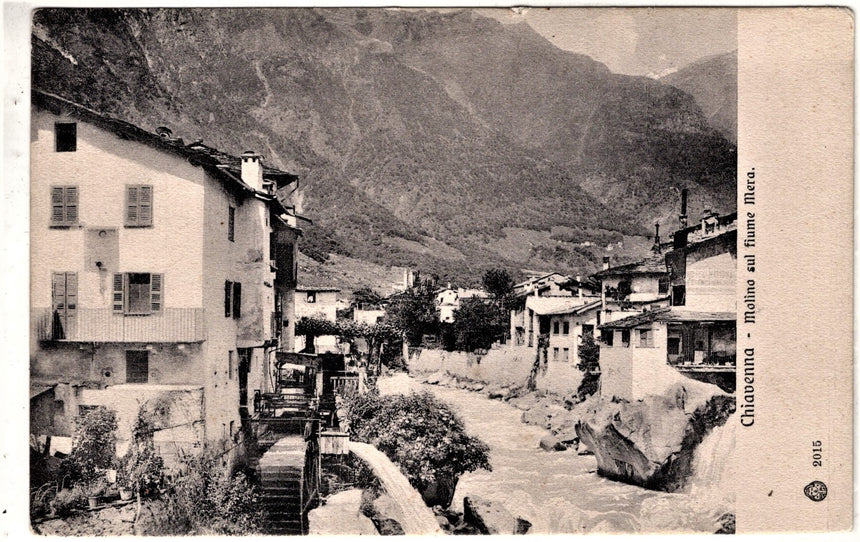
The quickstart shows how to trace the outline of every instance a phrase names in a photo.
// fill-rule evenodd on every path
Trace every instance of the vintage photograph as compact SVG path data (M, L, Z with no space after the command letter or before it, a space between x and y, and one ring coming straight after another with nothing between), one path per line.
M729 471L737 433L756 412L736 396L738 295L738 11L726 8L228 9L44 9L31 12L29 528L39 535L106 535L735 533L735 487Z

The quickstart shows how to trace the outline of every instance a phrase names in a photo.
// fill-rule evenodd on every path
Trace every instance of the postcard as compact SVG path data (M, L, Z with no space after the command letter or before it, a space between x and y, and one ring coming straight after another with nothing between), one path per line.
M853 520L853 266L854 16L845 8L478 7L474 8L19 8L21 62L28 76L7 88L6 129L17 124L20 137L7 141L9 201L20 201L20 254L30 267L9 263L9 277L24 276L19 315L6 331L29 360L9 381L29 381L29 407L9 440L29 440L29 476L19 481L28 496L7 520L6 532L55 536L792 533L849 531Z

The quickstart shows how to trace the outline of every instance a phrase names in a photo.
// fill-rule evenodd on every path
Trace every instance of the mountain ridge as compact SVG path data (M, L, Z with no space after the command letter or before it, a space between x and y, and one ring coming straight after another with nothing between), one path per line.
M308 229L303 251L323 266L330 252L382 265L408 266L463 284L475 283L487 267L538 267L585 274L595 269L607 246L616 247L619 259L641 256L643 241L617 250L618 239L645 239L653 221L675 220L678 188L689 187L713 208L733 209L734 147L713 130L690 95L657 82L617 75L586 56L562 51L527 27L505 25L472 12L439 13L340 9L234 10L39 10L34 14L33 85L150 129L163 124L188 140L204 134L206 143L235 154L252 147L277 166L300 174L304 210L316 223ZM510 242L505 227L543 233L527 259L506 257L498 248Z

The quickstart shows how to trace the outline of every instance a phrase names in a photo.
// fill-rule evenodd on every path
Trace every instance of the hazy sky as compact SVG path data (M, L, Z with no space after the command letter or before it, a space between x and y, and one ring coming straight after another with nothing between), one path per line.
M645 75L683 66L703 57L735 50L737 45L736 10L729 8L531 8L493 9L486 8L477 10L484 15L491 16L505 23L528 22L533 28L560 48L587 55L605 64L613 72L634 75Z

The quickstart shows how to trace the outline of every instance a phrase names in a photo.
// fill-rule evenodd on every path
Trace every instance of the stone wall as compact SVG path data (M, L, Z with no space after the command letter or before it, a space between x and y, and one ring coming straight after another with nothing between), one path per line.
M500 347L491 349L484 355L462 352L449 352L437 349L420 349L411 355L408 363L410 372L427 374L437 372L445 372L455 376L502 387L512 388L525 386L533 366L537 349L520 346L505 345ZM578 360L572 359L567 363L550 361L542 364L536 380L537 389L559 395L568 395L576 391L582 379L582 372L575 368Z

